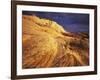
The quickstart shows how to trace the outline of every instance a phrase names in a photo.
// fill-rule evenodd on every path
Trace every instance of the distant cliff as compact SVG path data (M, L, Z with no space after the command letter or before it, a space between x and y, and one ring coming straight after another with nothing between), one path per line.
M22 31L23 36L22 43L23 41L23 58L22 62L23 66L21 67L26 68L35 68L54 67L59 67L76 66L84 66L89 65L89 38L88 34L84 33L72 33L64 30L62 26L53 21L47 19L43 19L36 16L35 15L31 16L27 15L23 15L22 18L23 33Z

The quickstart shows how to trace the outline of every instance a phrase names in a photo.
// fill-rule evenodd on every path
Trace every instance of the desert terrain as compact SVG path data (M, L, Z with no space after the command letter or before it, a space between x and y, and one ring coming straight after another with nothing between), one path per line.
M47 19L39 18L38 16L32 15L23 15L22 18L22 30L23 28L22 35L23 35L22 40L23 49L22 56L22 65L23 69L32 68L41 68L58 67L64 67L81 66L88 66L89 64L89 37L87 33L73 33L66 30L60 25L54 21Z

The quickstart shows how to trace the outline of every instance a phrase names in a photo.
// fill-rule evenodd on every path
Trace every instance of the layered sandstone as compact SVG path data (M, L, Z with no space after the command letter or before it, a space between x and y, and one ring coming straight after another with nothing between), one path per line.
M83 33L71 33L63 29L63 27L57 23L53 21L46 19L42 19L34 15L32 16L27 15L23 15L22 17L23 35L23 40L22 38L23 46L23 52L22 67L25 68L37 68L54 67L60 67L77 66L84 66L89 65L89 42L88 35Z

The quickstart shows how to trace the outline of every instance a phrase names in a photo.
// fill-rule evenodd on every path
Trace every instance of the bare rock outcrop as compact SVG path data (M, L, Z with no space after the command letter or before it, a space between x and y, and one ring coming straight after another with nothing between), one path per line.
M47 19L42 19L36 16L23 15L22 18L23 33L22 31L23 36L22 40L23 44L22 65L23 68L37 68L54 67L60 67L77 66L85 66L89 65L89 42L88 35L86 34L81 33L77 34L69 32L63 29L63 27L55 22Z

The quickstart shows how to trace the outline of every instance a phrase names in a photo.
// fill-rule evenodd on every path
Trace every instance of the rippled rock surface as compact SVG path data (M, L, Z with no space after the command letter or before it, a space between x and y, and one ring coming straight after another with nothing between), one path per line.
M88 34L84 33L72 33L64 30L62 26L55 22L47 19L42 19L34 15L32 16L27 15L23 15L22 18L22 29L23 27L22 35L23 33L22 42L23 47L22 58L22 67L26 69L27 68L38 68L55 67L62 67L79 66L88 66L89 64L89 38Z

